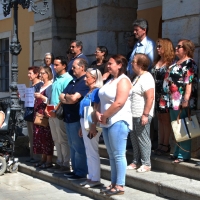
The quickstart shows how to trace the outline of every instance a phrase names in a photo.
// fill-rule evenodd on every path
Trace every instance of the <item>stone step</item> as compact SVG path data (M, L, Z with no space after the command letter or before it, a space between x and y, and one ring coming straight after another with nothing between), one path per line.
M151 158L152 169L154 170L158 170L163 172L176 175L185 177L196 180L200 180L200 166L196 164L200 160L196 159L192 159L188 162L184 162L177 164L173 163L172 160L169 159L169 155L167 156L157 156L152 153ZM108 158L108 156L106 148L104 144L99 144L99 151L100 157L107 158ZM130 149L128 149L126 153L127 160L128 164L132 162L133 157L132 150Z
M66 179L63 175L57 174L53 174L45 170L39 170L34 167L30 163L28 164L24 161L28 158L20 158L19 171L28 175L41 179L50 183L56 184L60 186L65 187L78 193L80 193L93 199L100 200L112 199L117 200L133 200L131 199L138 200L159 200L170 199L163 196L157 195L131 188L131 187L126 186L125 189L125 194L123 195L117 195L110 197L100 193L100 189L104 187L103 186L104 184L106 186L110 184L110 181L107 180L102 178L101 180L102 186L96 187L94 188L86 189L82 187L78 184L84 180L72 181L70 181ZM106 172L106 168L104 165L102 168L104 172L103 171L104 176Z
M126 184L128 187L136 189L158 195L159 196L164 196L171 199L184 200L189 200L187 199L195 200L199 200L200 198L200 181L172 174L167 173L165 172L152 169L153 170L147 173L139 173L135 171L137 170L127 170L126 177ZM101 162L101 176L102 178L110 180L110 171L109 160L102 157Z

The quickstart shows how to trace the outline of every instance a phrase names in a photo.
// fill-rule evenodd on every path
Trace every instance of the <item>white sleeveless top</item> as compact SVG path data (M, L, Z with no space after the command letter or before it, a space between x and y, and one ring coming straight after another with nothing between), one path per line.
M116 97L117 87L118 82L123 78L127 78L130 81L128 77L124 74L122 74L116 79L111 82L112 79L109 81L100 89L98 94L100 99L101 107L100 113L102 113L103 114L111 105L115 100ZM131 108L130 93L128 98L123 107L116 113L113 116L109 117L109 121L107 125L105 125L101 124L101 127L109 127L113 124L117 122L122 120L126 122L128 125L130 130L132 130L132 119Z

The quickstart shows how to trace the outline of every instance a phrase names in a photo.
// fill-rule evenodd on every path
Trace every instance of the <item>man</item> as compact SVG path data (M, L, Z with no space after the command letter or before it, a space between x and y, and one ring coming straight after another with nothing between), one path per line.
M73 63L72 69L75 77L68 85L60 96L60 100L65 105L63 106L64 112L64 120L66 123L67 135L70 148L70 153L71 161L73 172L71 172L64 174L68 179L69 180L76 180L84 178L86 178L88 172L84 142L82 137L79 137L79 131L81 127L80 123L80 119L79 110L80 102L83 98L88 92L89 91L89 87L85 85L85 80L84 80L86 72L85 72L88 66L87 62L82 58L77 58Z
M75 59L80 58L82 58L86 60L87 62L88 63L89 63L87 57L82 53L83 47L83 43L81 41L77 40L73 40L70 45L70 49L72 54L73 54L73 56L68 64L68 68L67 70L72 77L73 75L74 79L75 77L73 74L72 66Z
M154 60L155 54L155 50L156 46L154 41L150 39L147 35L148 31L148 23L146 20L142 19L138 19L134 21L133 25L134 29L133 33L138 41L134 46L133 50L128 63L127 70L127 75L132 79L134 76L134 72L133 72L131 63L136 53L143 53L147 55L151 62L149 67L148 70L149 71L150 71Z
M69 171L70 150L69 147L66 132L65 125L63 121L55 117L55 113L54 115L50 112L46 111L48 116L49 116L49 123L53 140L56 147L57 153L57 164L53 168L49 168L48 171L52 171L55 173L64 173L68 171ZM52 85L52 94L50 102L51 105L57 106L59 102L59 96L64 89L72 79L72 78L66 70L67 65L65 57L61 56L59 56L55 58L54 63L54 68L57 74L54 81Z

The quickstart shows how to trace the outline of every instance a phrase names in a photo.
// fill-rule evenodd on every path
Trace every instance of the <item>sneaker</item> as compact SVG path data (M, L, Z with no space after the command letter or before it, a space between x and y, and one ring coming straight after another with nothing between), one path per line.
M64 176L69 178L70 177L74 176L76 174L73 172L67 172L69 173L65 173Z
M82 177L77 175L74 175L71 177L66 178L69 180L75 180L86 179L86 177Z
M51 172L55 172L53 171L60 169L62 167L60 165L56 164L51 168L48 168L47 171Z
M59 174L61 174L69 171L71 169L69 167L61 166L60 168L54 171L54 173Z

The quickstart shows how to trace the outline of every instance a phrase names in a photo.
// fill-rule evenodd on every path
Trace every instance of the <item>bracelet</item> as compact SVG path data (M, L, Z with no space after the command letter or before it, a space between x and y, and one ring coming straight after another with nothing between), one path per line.
M143 112L143 114L145 117L149 117L149 114L144 114Z

